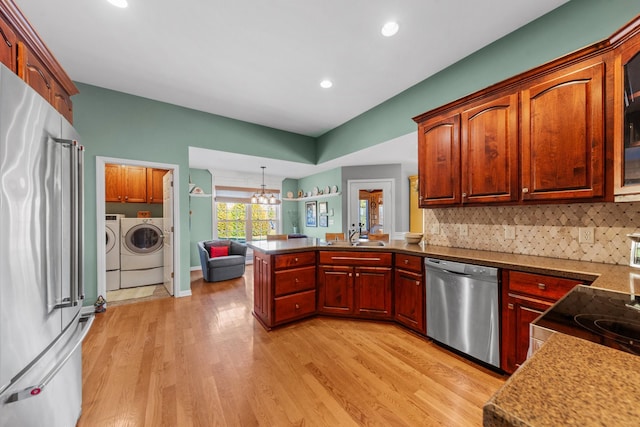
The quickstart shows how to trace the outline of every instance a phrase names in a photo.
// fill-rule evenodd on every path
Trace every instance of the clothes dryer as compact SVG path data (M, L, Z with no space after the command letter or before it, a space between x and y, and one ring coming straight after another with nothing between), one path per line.
M121 269L120 276L122 288L150 285L163 282L163 252L164 240L162 230L163 218L122 218L121 224L120 261Z
M106 285L107 291L116 290L120 288L120 220L126 216L123 214L105 214L105 240L106 244L105 253Z

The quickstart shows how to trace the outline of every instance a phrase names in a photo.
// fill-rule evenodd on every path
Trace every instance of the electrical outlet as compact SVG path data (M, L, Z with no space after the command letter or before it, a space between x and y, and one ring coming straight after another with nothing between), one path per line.
M430 233L428 234L434 235L438 235L440 232L440 228L439 223L431 223L430 226Z
M466 224L460 224L459 227L459 235L463 237L466 236L468 236L468 225Z
M580 227L578 231L579 231L579 243L592 244L596 243L595 242L595 231L594 227Z
M504 226L504 238L507 240L515 240L515 227L513 226Z

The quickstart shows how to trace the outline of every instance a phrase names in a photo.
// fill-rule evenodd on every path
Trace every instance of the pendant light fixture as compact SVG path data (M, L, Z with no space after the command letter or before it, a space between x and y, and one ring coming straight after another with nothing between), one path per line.
M251 199L251 204L278 204L279 202L276 196L272 194L268 196L265 192L265 166L261 166L262 172L262 182L260 191L254 194Z

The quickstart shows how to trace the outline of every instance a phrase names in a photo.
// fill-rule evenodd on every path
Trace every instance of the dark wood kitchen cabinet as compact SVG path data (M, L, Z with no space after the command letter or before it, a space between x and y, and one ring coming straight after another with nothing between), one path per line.
M482 203L509 202L518 200L519 191L518 180L518 94L509 94L454 110L445 118L439 116L419 124L418 139L420 207Z
M391 319L393 311L392 300L392 254L379 252L331 251L320 251L318 263L318 312L327 314L366 318Z
M271 255L255 250L254 251L254 315L267 329L315 314L316 310L316 255L314 251L301 252L288 254Z
M78 89L60 65L15 3L11 0L0 0L0 61L18 75L52 105L71 123L73 122L73 108L71 96L78 93Z
M605 184L605 130L604 97L605 66L600 58L595 58L548 75L521 91L522 105L521 125L522 165L522 200L590 199L604 196Z
M10 25L6 21L3 15L0 14L0 37L2 38L0 41L0 62L6 66L15 73L17 73L17 50L18 38Z
M447 117L439 117L420 123L418 130L419 200L419 206L422 207L459 204L461 200L460 181L460 117L457 113Z
M501 368L508 373L512 373L526 360L529 346L529 324L559 299L576 286L585 283L578 280L507 270L502 270L502 329Z
M423 258L419 256L400 254L396 254L394 264L395 273L394 282L394 319L398 322L421 334L426 334L426 310L425 312L426 301L424 275L424 267Z

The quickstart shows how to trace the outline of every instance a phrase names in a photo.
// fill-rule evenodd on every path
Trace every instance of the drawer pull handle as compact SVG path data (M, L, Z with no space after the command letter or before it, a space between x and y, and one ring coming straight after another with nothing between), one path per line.
M358 257L338 256L332 256L331 259L334 260L346 260L367 261L381 261L381 258L377 258L371 257L372 258L364 257L362 258Z
M508 309L514 310L512 309L514 309L514 305L511 303L508 304Z
M538 283L538 287L540 290L544 290L546 289L546 285L543 283Z

